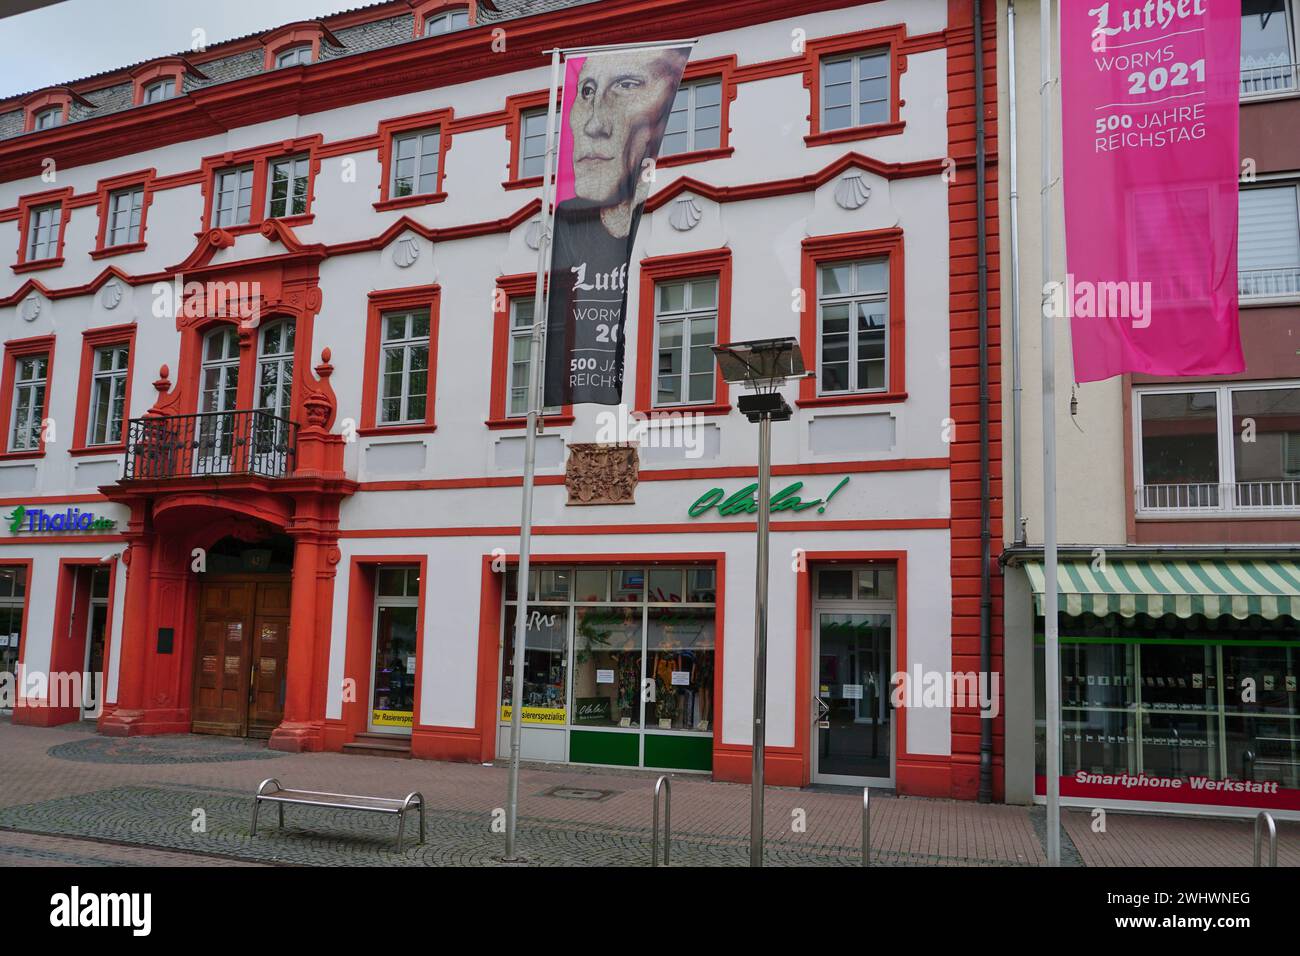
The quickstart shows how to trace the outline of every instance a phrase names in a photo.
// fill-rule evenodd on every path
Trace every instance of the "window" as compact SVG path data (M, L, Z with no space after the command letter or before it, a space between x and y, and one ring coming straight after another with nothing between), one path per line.
M714 402L715 364L712 348L716 343L718 290L717 278L706 278L661 283L656 286L655 324L656 328L656 377L655 406L669 406Z
M377 572L374 633L372 656L371 710L368 726L372 732L409 733L413 726L415 689L416 685L419 624L420 567L382 566Z
M532 296L511 298L510 303L510 358L507 403L507 416L512 417L525 417L528 411L528 379L530 346L535 318L535 300ZM539 350L538 373L539 379L544 379L545 354L544 347ZM543 416L560 414L561 409L557 406L542 409Z
M519 178L540 177L544 175L545 157L546 151L547 109L524 112L520 118Z
M294 321L280 321L263 327L260 337L260 352L258 360L257 395L257 407L268 411L279 418L288 418L293 379L295 325Z
M45 413L48 378L48 353L16 356L15 361L15 371L12 420L10 430L9 451L36 451L41 448L42 424Z
M1242 189L1239 195L1238 279L1240 297L1300 296L1300 192L1294 184Z
M467 8L457 8L435 15L431 15L426 18L424 24L424 35L429 36L447 33L469 27L469 12Z
M440 130L435 128L395 136L393 140L393 166L390 197L396 198L414 195L434 194L437 190L440 141Z
M93 354L92 385L89 424L86 445L118 444L121 440L124 421L127 384L130 360L129 347L124 344L97 348Z
M239 359L238 334L233 326L224 325L208 333L205 339L200 380L200 395L197 449L193 466L194 473L223 473L231 468L238 424L231 413L236 409L238 399Z
M143 89L141 103L148 104L159 102L172 98L175 94L177 84L175 78L166 78L149 83Z
M144 192L143 186L114 192L109 196L109 218L106 235L106 246L111 247L133 243L140 241Z
M247 166L237 169L229 170L218 173L216 179L216 197L214 225L223 227L250 223L251 219L253 176L253 166Z
M818 264L818 323L819 389L821 394L884 390L889 380L888 369L889 265L885 258Z
M17 664L21 648L28 567L9 565L0 567L0 672L17 676Z
M889 50L878 50L862 53L824 58L821 62L821 131L827 131L883 123L890 120L890 93Z
M28 235L26 253L26 261L31 262L55 258L58 253L61 230L60 225L62 209L61 202L32 208L29 213Z
M1193 388L1141 390L1135 394L1137 503L1138 513L1268 512L1300 509L1300 384L1282 383L1263 386L1198 386Z
M380 425L423 423L426 419L428 388L430 326L430 314L426 309L383 314L382 319L382 348L380 386L379 421Z
M664 156L720 147L721 143L721 80L717 78L681 84L675 98L661 145L660 153Z
M1291 21L1291 0L1242 0L1241 52L1241 92L1244 96L1296 89L1297 81Z
M40 111L35 114L33 126L34 130L42 130L59 126L63 123L64 115L63 107L59 106L55 106Z
M272 160L269 164L269 200L268 217L273 218L304 214L307 209L307 199L309 180L309 156L303 155Z
M310 65L312 61L312 46L309 42L289 47L277 53L275 57L275 68L278 69L301 65Z

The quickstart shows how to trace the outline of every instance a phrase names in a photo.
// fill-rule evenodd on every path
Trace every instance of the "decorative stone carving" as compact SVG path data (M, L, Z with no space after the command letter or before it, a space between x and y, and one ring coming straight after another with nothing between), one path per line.
M639 457L636 445L621 445L597 443L569 444L565 478L569 505L634 504L635 489L638 482Z
M534 220L529 223L526 229L524 236L524 241L529 248L535 251L539 249L541 241L542 229L542 225L540 220Z
M861 172L855 171L846 174L837 182L834 192L835 202L842 208L848 210L855 210L865 205L869 198L871 191L870 187L865 181Z
M39 296L33 293L24 300L21 309L21 314L23 319L28 322L34 321L39 317L42 307L42 302Z
M675 200L669 216L669 224L678 231L688 231L694 228L700 221L702 217L702 210L697 199L691 195Z
M418 260L420 253L420 246L416 237L407 234L400 237L394 245L392 256L394 263L400 268L408 268Z
M109 310L115 309L120 303L123 297L124 291L120 281L113 279L104 285L102 292L102 301L105 308Z

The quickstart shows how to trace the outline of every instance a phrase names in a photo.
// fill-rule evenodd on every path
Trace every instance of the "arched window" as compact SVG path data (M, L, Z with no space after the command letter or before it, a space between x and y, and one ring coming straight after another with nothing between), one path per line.
M429 36L452 32L469 27L469 8L454 8L427 16L424 23L424 36Z

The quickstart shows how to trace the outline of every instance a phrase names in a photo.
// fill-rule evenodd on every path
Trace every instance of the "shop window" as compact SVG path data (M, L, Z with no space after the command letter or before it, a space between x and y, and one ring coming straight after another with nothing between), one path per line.
M86 445L113 445L121 442L126 411L127 383L130 367L130 349L128 344L101 347L94 350L88 432L86 436Z
M212 224L217 227L227 227L251 223L254 166L247 166L219 171L215 179L215 196Z
M28 568L21 565L0 565L0 673L6 673L16 678L23 631Z
M61 243L62 231L61 227L62 203L54 203L32 208L29 213L25 262L35 262L57 258Z
M715 397L716 370L712 349L717 342L718 281L716 277L659 283L656 287L656 366L655 406L676 406L694 404L713 404Z
M1243 97L1296 90L1297 74L1293 31L1292 8L1293 0L1243 0L1241 32L1241 93Z
M820 264L818 270L818 323L819 390L822 395L885 390L888 380L889 270L885 258Z
M718 148L722 141L722 80L717 78L682 83L674 100L661 145L660 154L665 156Z
M382 348L379 407L379 425L385 425L425 422L428 393L430 316L426 309L383 314Z
M1238 275L1239 295L1244 299L1300 296L1300 188L1293 184L1252 187L1239 192Z
M310 156L298 155L269 161L268 218L282 218L286 216L304 214L307 210L310 175Z
M108 213L109 217L106 230L105 243L106 247L114 247L139 242L141 238L141 230L144 195L144 188L141 186L114 192L109 196Z
M530 572L528 617L526 623L522 724L568 734L571 761L705 769L710 764L716 639L716 581L714 568L655 567L645 568L533 568ZM517 599L516 573L507 572L500 692L502 724L510 720Z
M1232 514L1300 511L1300 430L1294 426L1300 415L1300 383L1274 383L1269 385L1223 386L1179 390L1162 388L1137 391L1135 395L1136 502L1138 514Z
M417 666L419 624L420 570L418 566L403 567L380 567L376 576L375 622L372 655L371 708L369 723L370 731L409 733L413 726Z

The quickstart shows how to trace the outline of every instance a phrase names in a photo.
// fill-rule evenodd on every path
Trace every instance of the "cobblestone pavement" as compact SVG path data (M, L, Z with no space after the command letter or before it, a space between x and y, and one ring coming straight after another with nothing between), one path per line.
M94 865L141 862L243 861L317 865L499 865L504 837L492 828L505 802L507 768L336 754L278 754L253 741L187 735L109 741L96 737L88 726L19 727L0 720L0 864L56 863ZM645 865L649 863L653 772L526 765L520 775L519 852L533 865ZM1030 866L1043 864L1043 809L880 794L872 802L873 862L897 866ZM1062 855L1073 865L1250 865L1251 830L1246 822L1109 813L1106 834L1093 833L1088 813L1066 812ZM770 865L859 865L862 795L846 790L769 788L766 795L766 859ZM673 865L740 866L748 861L749 787L682 773L673 777ZM417 846L411 817L405 852L396 853L397 820L390 816L310 807L287 807L287 828L278 830L274 806L263 809L257 838L250 835L251 795L261 780L273 776L286 787L400 796L417 789L427 798L427 843ZM1280 864L1300 866L1300 825L1281 826Z

